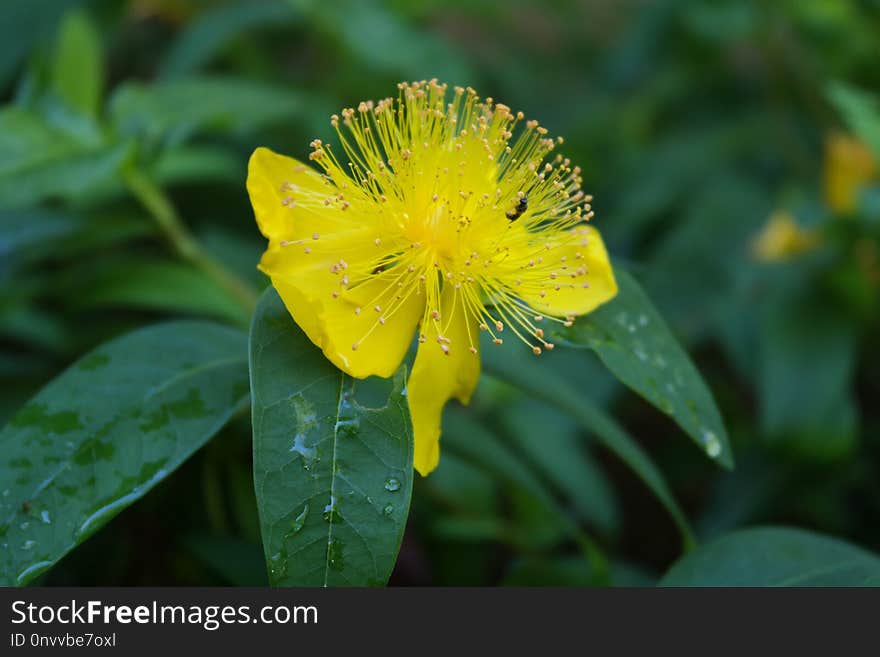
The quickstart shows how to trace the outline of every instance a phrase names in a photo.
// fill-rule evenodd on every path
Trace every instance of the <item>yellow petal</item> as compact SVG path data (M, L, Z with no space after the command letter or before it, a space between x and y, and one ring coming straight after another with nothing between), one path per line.
M408 401L414 429L414 467L423 476L429 474L437 465L439 458L440 423L443 408L449 399L455 398L467 405L479 378L480 370L479 352L471 352L470 347L479 348L479 321L467 315L461 298L452 285L445 285L441 293L439 329L434 321L421 328L426 339L419 347L407 388ZM438 343L438 336L445 338L449 342ZM441 344L448 347L448 352L443 350Z
M842 215L850 214L856 210L860 189L877 177L877 166L869 149L856 139L845 134L833 133L827 138L824 168L824 184L826 201L831 209Z
M389 239L379 248L380 230L376 222L335 205L315 207L315 195L328 196L333 191L319 174L305 164L259 147L250 158L247 186L261 231L271 242L259 266L269 276L293 318L309 337L337 367L358 378L374 375L389 376L396 370L407 350L424 307L424 297L399 291L392 271L378 277L371 274L377 263L395 247Z
M812 231L801 228L791 214L785 211L776 211L770 218L752 244L752 252L756 259L765 262L778 262L786 260L810 250L819 244L819 237Z
M566 244L543 251L541 267L544 274L539 284L532 284L516 290L521 298L535 310L556 316L583 315L613 298L617 292L617 286L606 249L598 230L590 226L577 229L577 234Z
M280 155L264 147L259 147L252 153L248 166L247 188L260 232L273 242L297 239L295 228L289 200L295 201L296 193L300 188L315 192L326 193L327 186L321 176L315 170L292 158ZM297 222L304 226L306 222Z
M394 268L381 274L372 275L356 285L357 268L372 267L372 260L365 262L364 230L325 236L306 245L293 245L267 250L260 267L268 274L290 313L307 335L337 367L357 378L375 375L386 377L392 375L406 354L425 305L424 293L417 294L415 289L398 288ZM345 281L350 275L352 284L346 289ZM346 263L346 269L339 268L340 260Z

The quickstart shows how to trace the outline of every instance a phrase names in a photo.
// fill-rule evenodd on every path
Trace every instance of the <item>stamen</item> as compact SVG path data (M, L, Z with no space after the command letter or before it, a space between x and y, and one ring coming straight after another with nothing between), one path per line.
M313 139L311 158L323 171L321 192L285 181L280 187L280 203L298 213L318 213L328 224L320 253L331 273L340 276L342 290L356 291L366 281L381 281L377 291L359 299L365 308L373 307L378 316L352 348L356 350L377 326L383 326L412 296L425 294L421 330L442 336L465 314L470 353L479 353L470 334L476 326L489 333L494 344L503 344L499 334L508 328L537 355L554 347L536 325L546 319L571 327L575 317L547 311L562 298L556 291L589 289L584 250L591 236L583 222L593 218L592 197L581 190L581 169L553 150L564 140L548 138L548 130L531 119L522 126L525 116L489 99L481 100L473 89L456 88L450 100L446 86L434 80L400 84L398 97L363 102L329 118L343 148L338 159L331 145ZM365 239L379 248L367 255L347 246L334 253L327 235L364 230L364 216L375 222L373 235ZM453 291L455 302L440 321L440 298ZM512 222L506 214L528 200L527 208ZM524 299L544 299L537 313ZM439 344L449 354L447 338L438 337ZM282 247L303 242L279 241ZM340 290L332 290L331 297L340 299ZM353 205L358 212L342 214Z

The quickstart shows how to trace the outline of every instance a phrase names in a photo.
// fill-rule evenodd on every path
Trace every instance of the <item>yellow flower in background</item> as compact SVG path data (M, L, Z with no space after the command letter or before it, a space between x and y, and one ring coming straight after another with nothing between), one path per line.
M405 356L417 330L419 346L407 388L415 439L414 467L424 476L436 467L439 457L440 418L444 404L453 397L467 404L479 378L479 333L487 332L495 346L512 337L537 354L553 348L542 327L552 322L567 325L613 297L618 290L600 233L586 223L593 215L589 198L581 189L581 170L560 155L550 156L563 139L549 139L546 129L488 98L481 100L473 89L454 88L450 100L446 85L431 81L400 84L398 98L364 102L331 118L345 154L338 157L323 141L313 140L311 158L324 173L262 147L250 159L247 186L260 230L270 241L259 267L267 274L296 322L335 366L354 377L391 376Z
M814 248L820 240L814 231L804 229L799 226L793 216L788 211L778 211L773 213L759 234L752 243L752 251L755 258L764 262L778 262L790 259Z
M850 214L856 210L859 192L862 187L876 178L878 174L877 164L868 148L855 138L841 133L833 133L826 139L826 146L824 178L826 202L831 209L840 214Z

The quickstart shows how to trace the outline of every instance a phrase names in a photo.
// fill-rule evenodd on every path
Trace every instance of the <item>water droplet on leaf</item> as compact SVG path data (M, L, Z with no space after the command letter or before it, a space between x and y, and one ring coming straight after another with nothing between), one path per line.
M310 508L308 504L305 504L301 512L294 520L291 526L290 533L295 534L302 530L308 515Z
M324 520L328 522L334 522L339 520L340 518L337 506L337 500L335 496L331 496L329 505L328 503L324 508L323 515Z
M294 437L294 442L289 451L299 454L302 458L302 464L304 469L309 470L314 462L317 460L317 449L306 444L306 435L302 433L297 433Z
M713 431L703 430L701 437L705 449L708 456L712 458L716 458L722 453L722 447L721 443Z
M343 552L344 544L339 538L334 538L329 541L328 546L327 557L329 566L334 570L341 571L344 567L344 556Z

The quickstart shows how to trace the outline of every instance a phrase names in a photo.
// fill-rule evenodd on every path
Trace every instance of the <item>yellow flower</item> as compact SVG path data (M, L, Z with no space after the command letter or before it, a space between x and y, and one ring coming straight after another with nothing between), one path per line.
M810 250L818 244L818 236L812 231L800 228L792 215L786 211L778 211L773 213L761 231L752 244L752 251L756 259L766 262L777 262L786 260Z
M324 173L261 147L250 158L247 186L260 230L270 241L259 267L268 275L295 321L337 367L354 377L391 376L405 356L417 330L419 345L407 388L415 440L414 467L424 476L436 467L439 457L440 418L444 404L453 397L467 404L479 377L479 333L485 330L497 346L510 334L537 354L552 347L541 327L552 321L566 325L615 296L617 288L600 233L585 223L592 217L591 198L581 191L581 171L560 155L544 162L561 141L548 138L546 129L522 116L490 98L481 101L472 89L455 88L450 103L446 86L433 81L400 84L398 98L365 103L331 118L345 154L340 158L321 140L313 140L311 158Z
M876 164L871 153L863 144L853 137L840 133L832 133L826 141L825 172L824 170L826 203L835 212L846 215L854 212L857 206L858 194L862 187L876 178L878 173Z

